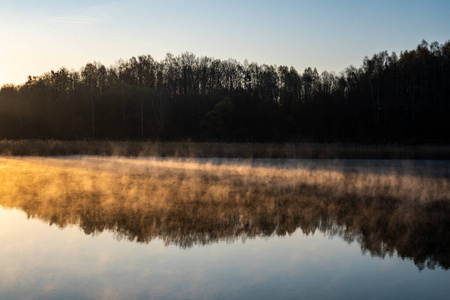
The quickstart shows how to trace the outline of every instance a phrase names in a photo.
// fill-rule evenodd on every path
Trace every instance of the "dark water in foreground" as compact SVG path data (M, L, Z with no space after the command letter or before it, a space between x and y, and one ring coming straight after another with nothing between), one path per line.
M12 158L0 160L0 299L314 299L447 299L450 294L450 207L449 162L375 161L331 161L279 160L275 161L126 159L122 158L72 157L58 159Z

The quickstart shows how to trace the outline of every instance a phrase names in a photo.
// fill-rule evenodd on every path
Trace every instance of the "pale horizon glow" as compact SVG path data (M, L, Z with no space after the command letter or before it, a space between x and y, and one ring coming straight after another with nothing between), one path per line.
M206 56L222 59L232 58L242 63L246 60L260 64L293 66L300 72L309 67L316 67L320 73L325 70L339 73L352 64L358 68L366 57L387 49L388 53L414 49L422 41L444 43L450 39L450 1L441 0L419 1L392 1L382 0L372 3L354 0L336 1L258 1L254 0L244 1L233 0L223 1L193 0L110 1L106 0L68 2L47 0L37 2L29 0L3 2L0 16L0 86L7 83L20 84L26 81L28 75L35 76L64 67L70 70L78 70L89 62L97 61L108 67L121 59L127 60L133 56L148 54L158 61L162 60L168 52L178 55L184 52L191 52L197 56Z

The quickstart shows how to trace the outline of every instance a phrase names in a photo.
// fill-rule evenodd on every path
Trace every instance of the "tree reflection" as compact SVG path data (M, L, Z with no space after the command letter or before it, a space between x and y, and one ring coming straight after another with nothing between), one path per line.
M111 159L29 159L1 159L0 176L0 206L22 209L31 218L36 218L60 227L76 224L87 234L95 235L106 230L114 232L117 239L147 243L156 238L163 239L167 245L176 245L183 248L223 241L245 240L250 238L289 235L299 229L307 235L320 231L331 237L339 237L348 242L358 242L363 252L379 257L396 254L405 259L412 259L419 268L450 268L450 206L448 178L407 176L398 174L345 173L331 170L308 170L271 168L246 164L240 165L205 164L192 162L174 161Z

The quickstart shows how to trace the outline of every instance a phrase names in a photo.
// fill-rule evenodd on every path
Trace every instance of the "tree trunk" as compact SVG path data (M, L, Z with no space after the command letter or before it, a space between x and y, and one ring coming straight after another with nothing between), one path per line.
M144 135L144 111L143 113L144 105L144 100L145 99L141 98L141 104L140 102L141 106L140 108L141 112L141 139L143 139Z
M94 140L96 136L95 133L95 104L92 90L90 93L91 94L90 97L91 111L92 129L93 138Z

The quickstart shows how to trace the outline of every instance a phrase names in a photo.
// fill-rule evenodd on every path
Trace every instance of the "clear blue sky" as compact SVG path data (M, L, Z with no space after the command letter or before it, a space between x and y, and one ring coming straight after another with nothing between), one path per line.
M356 0L310 1L226 0L198 0L96 1L26 0L6 1L0 0L0 85L9 82L17 84L25 82L28 75L38 75L63 66L77 70L88 62L97 61L109 66L121 58L126 59L143 54L149 54L160 61L168 51L176 55L188 51L198 56L209 56L222 59L234 58L242 62L246 59L260 63L294 66L300 72L309 66L318 68L319 72L324 70L340 72L350 65L360 66L364 57L385 50L398 52L414 48L424 39L430 43L436 41L443 43L450 39L450 0L406 1L385 0L369 1Z

